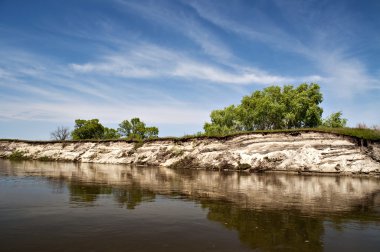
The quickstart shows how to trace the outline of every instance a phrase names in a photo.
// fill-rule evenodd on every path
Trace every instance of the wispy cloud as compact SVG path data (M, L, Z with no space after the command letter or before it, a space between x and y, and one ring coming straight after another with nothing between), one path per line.
M249 40L261 42L273 47L281 50L298 54L306 58L316 66L320 73L321 77L319 80L337 95L348 98L359 92L366 92L379 87L380 83L376 78L370 75L364 63L351 55L352 48L347 43L343 45L340 42L339 36L352 36L350 32L353 26L347 13L342 10L337 15L335 12L340 11L335 8L332 17L339 16L339 20L335 20L338 26L331 25L331 19L328 25L320 25L312 30L307 26L314 22L323 22L329 13L317 13L307 4L292 2L291 6L280 1L276 2L288 18L288 22L292 24L296 27L302 27L304 34L308 39L303 41L294 35L285 30L275 23L271 21L271 18L262 13L256 13L256 21L261 25L256 25L253 23L249 26L242 23L238 23L231 19L226 18L228 10L224 8L220 9L213 7L202 2L192 1L187 4L193 8L206 20L226 30ZM303 13L294 14L294 10L298 10ZM296 21L293 16L297 17ZM304 18L309 20L301 20Z
M67 121L71 123L73 119L96 117L107 123L116 123L123 119L138 116L150 123L202 125L211 110L239 102L241 96L267 85L297 84L304 82L319 82L325 94L327 107L324 111L349 110L346 114L358 122L358 116L350 112L365 110L367 114L361 113L372 120L376 119L376 99L372 98L363 105L362 100L380 93L379 71L373 63L376 59L370 52L379 48L375 42L380 38L371 24L363 26L354 10L345 8L345 4L328 1L247 1L223 1L134 1L114 0L107 3L107 9L101 1L92 5L93 11L89 11L80 4L66 3L73 8L59 9L54 5L48 10L55 14L53 19L42 10L28 19L33 21L33 27L20 21L17 27L11 19L0 26L0 120L37 120L53 122ZM15 6L9 12L18 13L23 6ZM370 29L366 36L361 36L361 29Z
M194 15L184 12L179 12L163 1L159 4L153 4L151 1L144 4L137 2L118 0L118 2L128 10L133 9L133 11L139 13L140 16L152 22L162 24L171 30L181 34L188 38L201 48L204 53L211 56L220 61L225 61L232 58L233 54L226 44L214 34L210 28L206 29Z
M236 85L251 85L255 84L264 85L290 83L296 80L301 80L313 81L320 80L321 76L301 76L289 77L274 75L258 69L244 65L232 64L227 65L220 64L204 63L197 59L193 58L185 53L177 53L173 50L167 49L153 45L143 44L145 45L135 47L126 52L119 52L109 55L105 55L96 62L81 64L70 64L70 68L78 72L84 73L113 75L128 78L144 78L173 77L197 80L202 80L213 83Z
M0 90L5 91L0 96L0 120L35 120L55 122L71 122L78 118L99 118L105 123L116 123L125 119L138 116L148 123L162 123L177 124L200 123L206 120L209 113L208 109L175 98L175 94L162 92L156 87L149 87L129 81L130 74L126 75L121 69L120 76L123 78L99 78L102 73L119 75L118 68L111 64L109 69L96 66L84 70L73 65L68 66L61 63L25 52L13 51L8 48L0 53L4 61L0 65L1 72L0 79ZM161 50L161 58L145 61L146 57L151 58L152 50L144 51L134 51L133 56L142 63L146 62L152 69L157 68L160 61L168 53L155 47L154 54ZM106 58L123 68L131 65L123 60L119 61L112 57ZM139 74L138 77L145 79L148 76Z

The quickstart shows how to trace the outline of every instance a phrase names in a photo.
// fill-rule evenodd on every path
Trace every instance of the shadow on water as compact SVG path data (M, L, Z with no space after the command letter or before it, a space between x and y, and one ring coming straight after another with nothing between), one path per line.
M236 231L241 242L250 248L265 251L279 250L314 251L321 251L325 250L326 223L330 223L334 230L341 232L344 225L348 223L354 223L360 227L372 226L379 227L380 211L380 179L364 177L306 176L287 174L241 174L234 172L220 172L200 170L188 170L146 167L134 167L115 165L77 164L67 163L13 162L0 160L3 176L34 176L47 179L51 187L58 192L62 192L62 188L67 188L72 206L94 207L103 197L112 199L119 208L136 209L139 205L157 200L157 196L194 202L206 211L208 220L217 223L226 229ZM374 248L380 248L377 243Z

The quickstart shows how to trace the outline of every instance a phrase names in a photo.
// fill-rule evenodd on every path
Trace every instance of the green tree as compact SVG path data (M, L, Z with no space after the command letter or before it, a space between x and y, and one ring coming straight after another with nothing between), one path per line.
M241 103L237 106L232 105L221 110L215 110L210 113L211 123L205 123L204 127L205 133L209 135L218 134L227 134L233 132L245 130L249 131L254 130L261 130L310 127L318 127L321 123L321 117L323 110L319 105L323 99L319 85L314 83L308 84L304 83L295 88L291 85L286 85L282 88L278 86L271 86L266 88L261 91L254 91L251 95L243 97Z
M104 134L104 126L100 124L98 119L94 119L88 120L77 119L76 121L75 119L75 127L71 134L73 140L94 139L102 139Z
M129 121L125 120L119 124L119 126L118 131L120 135L129 139L140 140L158 137L159 129L156 127L146 127L146 124L143 122L138 118L133 118Z
M119 139L121 136L118 132L117 130L110 128L104 127L103 139Z
M262 91L255 91L251 96L247 96L243 97L241 105L239 107L239 115L244 126L244 130L255 130L276 129L283 128L283 116L285 109L284 103L283 105L281 88L276 86L273 86L266 88Z
M147 127L146 126L145 131L144 137L148 139L156 138L158 137L159 129L156 127Z
M322 126L326 127L335 128L341 128L346 126L347 120L348 119L341 118L342 116L342 112L341 111L333 113L325 119L323 121Z
M204 128L207 133L213 135L227 134L241 130L242 128L241 124L238 118L238 113L236 107L232 105L222 110L215 110L210 113L211 123L205 123Z
M130 137L134 139L141 140L145 138L145 123L143 122L138 118L132 118L131 121L131 132Z
M118 131L120 135L124 137L128 137L130 135L132 127L131 123L127 120L123 120L125 121L122 121L119 125Z

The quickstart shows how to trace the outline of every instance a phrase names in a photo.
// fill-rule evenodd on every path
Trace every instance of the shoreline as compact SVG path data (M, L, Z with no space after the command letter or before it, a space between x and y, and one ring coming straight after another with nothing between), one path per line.
M37 160L44 161L63 161L93 163L126 164L140 166L159 166L175 168L196 168L215 170L235 170L249 172L291 172L305 174L309 173L316 174L361 175L376 176L380 173L380 143L376 141L363 140L359 141L358 138L322 132L310 131L298 131L294 132L253 133L222 137L199 137L180 139L155 139L142 142L127 141L123 140L55 141L0 140L0 158Z

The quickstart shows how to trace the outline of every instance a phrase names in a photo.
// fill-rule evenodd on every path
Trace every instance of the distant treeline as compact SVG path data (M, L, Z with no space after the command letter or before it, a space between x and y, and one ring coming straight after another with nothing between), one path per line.
M156 138L158 137L159 129L156 127L147 127L145 123L138 118L132 118L130 121L126 120L122 121L119 125L118 129L109 128L104 126L100 123L98 119L94 119L88 120L79 119L75 120L74 130L70 132L70 130L66 127L58 127L55 131L51 133L51 137L56 140L66 140L70 138L74 140L95 139L119 139L121 138L129 140L138 140L138 141L146 139Z

